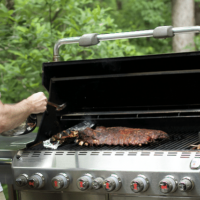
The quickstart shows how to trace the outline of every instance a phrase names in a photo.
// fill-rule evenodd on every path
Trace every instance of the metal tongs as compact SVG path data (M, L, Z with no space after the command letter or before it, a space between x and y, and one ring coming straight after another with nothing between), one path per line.
M59 105L48 101L47 104L56 108L57 111L61 111L62 110L66 107L66 103Z

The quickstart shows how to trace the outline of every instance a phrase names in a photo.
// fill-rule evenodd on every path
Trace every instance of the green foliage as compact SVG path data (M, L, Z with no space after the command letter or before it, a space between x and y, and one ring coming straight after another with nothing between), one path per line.
M139 0L141 1L135 0L128 1L112 0L103 1L102 6L105 7L109 6L113 8L112 15L119 28L124 32L127 31L148 30L153 29L160 26L172 25L171 14L171 0ZM160 40L152 38L142 38L134 39L130 40L130 43L135 45L136 51L142 52L144 54L151 54L168 53L172 51L172 40L170 39L164 40Z
M3 190L3 192L5 196L6 200L10 199L8 197L8 188L6 184L2 184Z
M79 36L88 33L99 33L99 34L120 32L152 29L160 25L171 25L170 1L166 0L132 0L128 1L110 0L94 0L96 1L88 0L77 1L71 0L18 0L12 1L4 0L0 5L0 35L1 39L0 46L0 90L2 94L2 101L8 103L14 103L26 98L33 93L44 90L41 83L42 77L42 63L52 61L53 51L53 47L57 40L63 38ZM129 56L171 52L171 40L158 40L151 38L142 39L104 41L95 46L86 48L80 47L76 44L68 45L63 45L60 49L61 60L77 60ZM121 8L118 7L121 2ZM9 5L10 2L14 3Z

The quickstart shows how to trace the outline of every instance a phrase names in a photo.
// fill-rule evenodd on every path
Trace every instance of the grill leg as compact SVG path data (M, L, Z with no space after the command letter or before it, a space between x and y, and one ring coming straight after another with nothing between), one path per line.
M11 184L6 185L8 186L8 194L9 200L17 200L17 197L16 190L14 190L14 186Z

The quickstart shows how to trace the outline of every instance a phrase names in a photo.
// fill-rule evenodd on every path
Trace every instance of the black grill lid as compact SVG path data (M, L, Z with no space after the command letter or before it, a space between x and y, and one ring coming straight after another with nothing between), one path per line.
M74 61L60 62L53 62L43 63L43 78L42 82L46 89L49 91L50 86L50 82L52 78L70 77L99 75L118 74L131 73L144 72L167 71L184 70L199 69L198 63L200 54L200 50L196 52L165 54L155 55L139 56L116 58L110 58L102 59Z
M67 113L74 112L102 110L104 107L113 110L119 109L124 107L168 105L191 105L199 103L198 94L198 89L200 74L200 69L197 63L200 56L200 52L192 52L188 53L185 53L158 55L117 58L79 61L45 63L43 63L43 84L50 94L50 101L60 104L66 102L67 104Z
M44 140L59 132L83 121L92 118L87 113L109 112L146 110L163 109L170 108L174 110L178 108L185 109L200 108L199 90L200 70L198 63L200 56L200 52L184 53L144 56L92 60L61 62L43 63L43 84L49 92L49 101L59 104L66 103L67 107L58 113L53 107L48 107L48 111L44 114L41 125L39 129L37 137L34 143ZM99 115L95 116L97 125L112 126L121 126L134 127L138 123L137 119L132 121L131 115L122 114L116 121L113 116L105 117L103 121L98 119ZM82 113L78 119L69 119L64 120L62 116L76 113ZM147 120L141 121L140 128L149 128L144 124L147 124Z

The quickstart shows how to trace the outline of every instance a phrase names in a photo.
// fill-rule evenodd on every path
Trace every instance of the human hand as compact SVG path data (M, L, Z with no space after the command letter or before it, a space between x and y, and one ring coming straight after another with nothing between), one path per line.
M47 99L43 92L40 92L36 93L27 98L28 104L30 108L32 114L36 114L44 112L46 109L47 103Z

